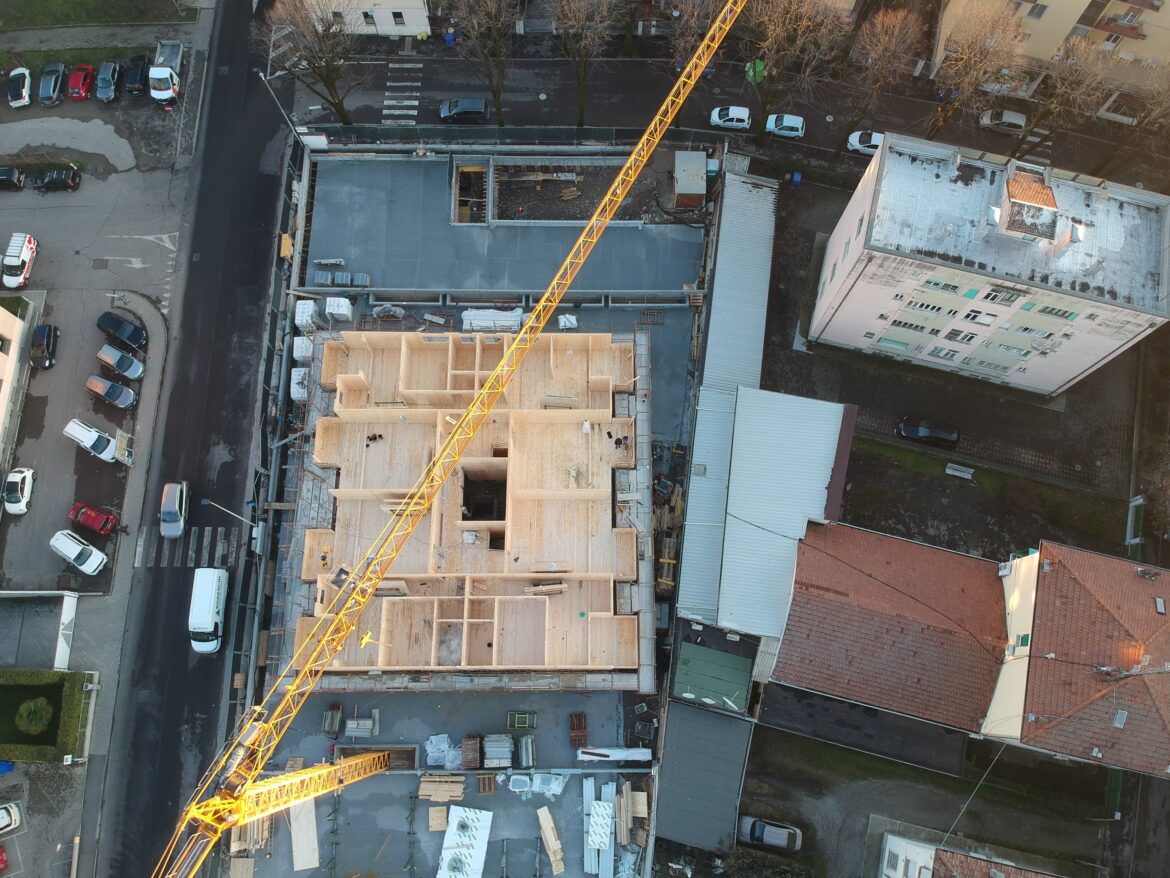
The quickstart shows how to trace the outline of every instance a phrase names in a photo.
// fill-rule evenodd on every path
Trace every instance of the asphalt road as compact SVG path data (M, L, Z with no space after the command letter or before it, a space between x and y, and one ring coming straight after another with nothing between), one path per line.
M190 527L240 525L224 513L198 503L201 497L241 512L250 493L250 463L258 369L279 180L274 156L283 140L282 121L262 83L250 74L247 38L251 4L232 3L219 6L203 113L207 132L201 156L189 268L180 314L171 313L172 352L164 391L161 448L152 461L142 521L154 522L162 483L182 478L191 482ZM187 796L223 738L225 666L243 632L229 620L228 645L215 657L196 658L185 636L191 568L136 569L132 602L107 775L95 875L149 875L172 830ZM239 575L234 576L230 601L239 608Z

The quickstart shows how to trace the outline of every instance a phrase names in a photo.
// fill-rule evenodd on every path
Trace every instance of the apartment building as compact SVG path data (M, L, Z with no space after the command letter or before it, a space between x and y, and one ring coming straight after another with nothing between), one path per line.
M430 34L428 0L340 0L335 5L334 16L343 16L348 23L348 29L358 34L380 36L416 36L421 33Z
M1071 174L1016 162L972 158L957 147L888 134L827 243L809 335L812 341L861 351L1049 396L1055 396L1156 330L1167 321L1167 250L1170 243L1168 197L1107 182L1095 185L1073 180Z

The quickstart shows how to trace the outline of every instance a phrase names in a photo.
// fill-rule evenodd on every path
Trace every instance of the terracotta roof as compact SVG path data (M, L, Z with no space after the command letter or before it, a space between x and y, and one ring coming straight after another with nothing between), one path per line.
M948 850L937 849L935 853L931 874L933 878L992 878L993 874L1005 878L1050 878L1050 873L1036 871Z
M1010 200L1035 206L1055 210L1057 205L1053 191L1044 181L1043 177L1037 174L1016 170L1007 180L1008 193Z
M810 523L798 552L794 594L773 680L970 731L978 731L991 699L1006 642L1003 587L994 562L843 525Z
M1170 615L1157 613L1156 597L1170 605L1170 571L1044 541L1041 548L1021 740L1027 744L1088 760L1163 776L1170 764ZM1147 671L1130 676L1119 676L1137 669Z

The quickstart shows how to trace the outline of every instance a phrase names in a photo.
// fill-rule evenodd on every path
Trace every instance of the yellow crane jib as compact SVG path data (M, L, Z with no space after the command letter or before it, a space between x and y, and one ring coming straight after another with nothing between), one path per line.
M655 149L748 0L727 0L554 276L543 295L487 380L455 423L435 455L326 610L258 706L241 720L237 732L199 782L153 873L154 878L182 878L194 875L224 830L280 810L305 799L385 770L387 754L371 753L262 780L257 780L282 736L357 623L361 613L422 519L427 515L444 482L453 473L494 406L525 359Z

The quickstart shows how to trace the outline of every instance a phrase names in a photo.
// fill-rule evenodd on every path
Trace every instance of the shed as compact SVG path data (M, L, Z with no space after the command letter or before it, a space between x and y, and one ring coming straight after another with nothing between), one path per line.
M706 153L702 151L676 151L674 155L674 196L673 207L678 208L702 208L706 199Z
M727 853L733 846L739 801L753 725L747 720L671 701L665 717L662 752L670 754L670 758L663 761L660 769L656 830L661 837L708 851Z

